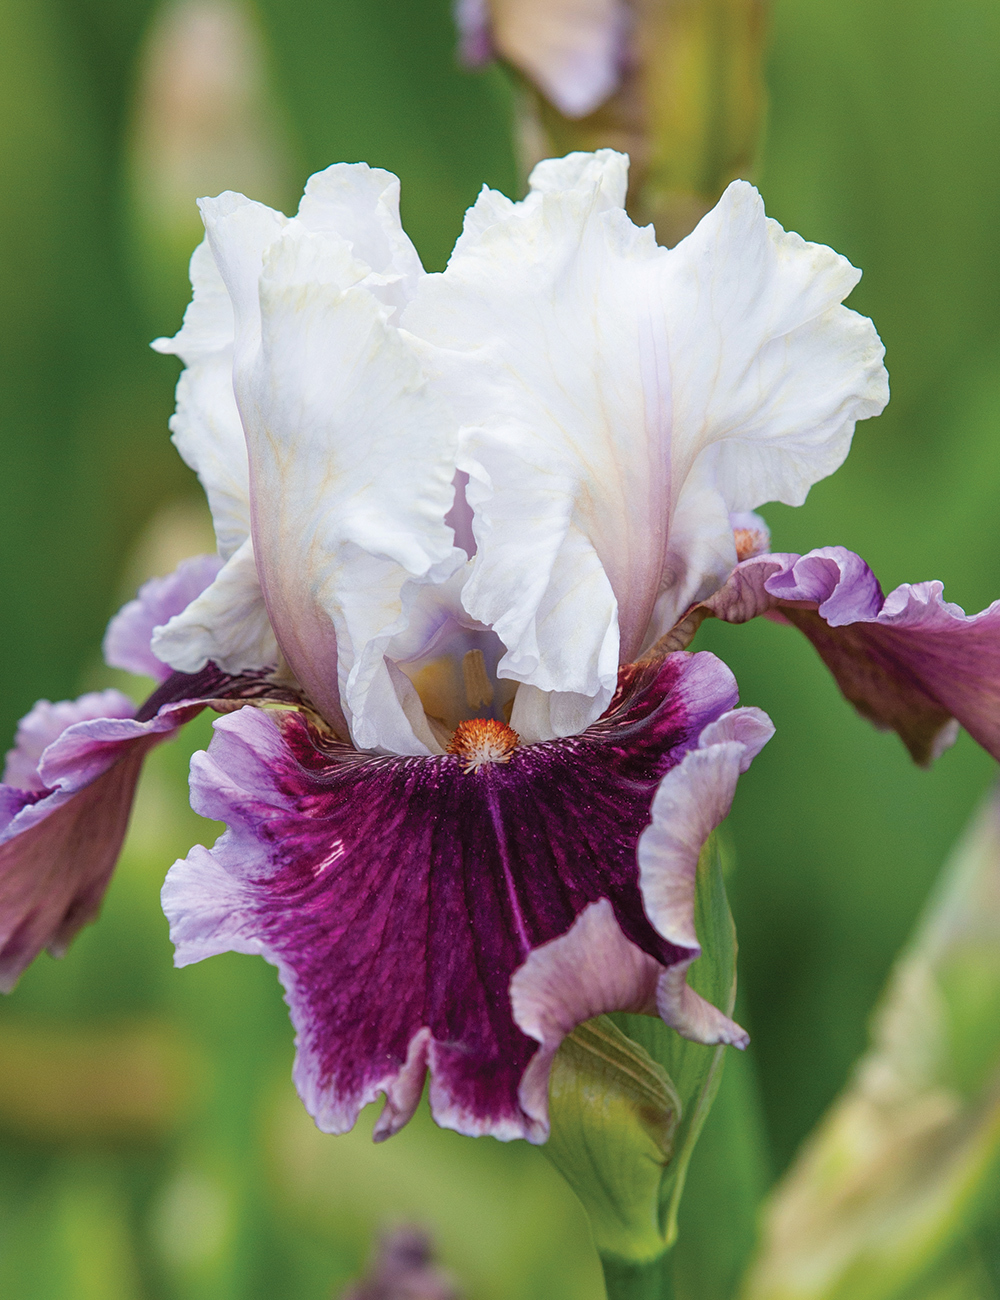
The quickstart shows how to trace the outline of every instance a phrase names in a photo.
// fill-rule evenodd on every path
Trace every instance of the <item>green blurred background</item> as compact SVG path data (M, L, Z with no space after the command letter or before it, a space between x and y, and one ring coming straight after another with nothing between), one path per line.
M445 0L261 0L256 6L159 4L141 0L0 0L0 330L3 334L0 391L3 735L40 695L56 700L112 680L96 653L106 620L141 578L206 545L196 484L167 442L176 365L147 351L149 338L176 330L187 297L186 260L199 234L192 196L233 186L292 211L305 176L337 159L364 159L401 175L404 219L429 269L439 268L482 181L515 192L510 89L501 70L459 71ZM216 831L185 809L186 757L209 736L204 719L150 761L125 857L100 920L59 964L42 957L0 1011L0 1296L13 1300L326 1298L359 1270L379 1225L412 1217L434 1229L447 1263L481 1300L597 1300L600 1273L580 1210L538 1150L438 1132L423 1115L394 1141L375 1149L361 1130L342 1140L316 1135L290 1089L291 1035L274 972L258 959L227 957L175 973L156 891L169 862ZM866 272L851 304L873 317L886 345L894 398L880 420L860 426L851 460L799 510L765 509L778 550L842 543L864 554L886 587L940 576L950 598L975 611L1000 593L1000 333L1000 7L992 0L776 0L771 15L768 127L759 182L770 214L810 239L831 243ZM854 716L803 639L762 620L745 628L707 627L699 636L737 671L744 701L766 708L779 731L742 783L728 832L737 863L730 886L740 938L741 1006L754 1040L749 1057L733 1064L695 1161L677 1270L679 1296L723 1300L750 1241L749 1212L842 1084L865 1039L867 1013L951 843L992 777L993 764L963 736L930 773L914 770L895 736L877 734Z

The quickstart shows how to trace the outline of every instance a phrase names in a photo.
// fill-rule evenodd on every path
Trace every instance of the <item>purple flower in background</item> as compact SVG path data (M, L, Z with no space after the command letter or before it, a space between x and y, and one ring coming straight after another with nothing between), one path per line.
M541 163L522 203L484 189L443 275L426 275L399 223L396 178L361 165L337 165L311 179L295 219L229 193L202 203L207 235L192 259L193 300L177 338L155 344L183 358L173 439L207 489L220 555L147 587L110 627L110 661L166 678L134 719L123 697L59 706L28 727L8 767L11 816L0 872L0 939L12 977L45 943L61 945L96 906L118 847L142 751L207 703L223 712L209 749L192 761L192 805L229 829L170 869L162 895L180 965L227 950L262 954L279 968L297 1033L296 1085L319 1126L345 1131L366 1102L385 1094L377 1137L393 1133L411 1116L429 1069L431 1109L440 1123L467 1133L545 1139L548 1068L563 1036L582 1020L610 1010L650 1011L697 1042L744 1044L744 1031L687 987L686 970L700 952L693 925L694 871L705 838L727 813L737 780L772 732L759 710L738 708L733 675L715 656L683 650L701 617L780 616L806 630L859 708L899 730L920 758L940 745L942 726L956 716L995 751L997 656L988 639L991 612L969 621L929 586L882 598L868 571L845 551L768 556L766 528L749 512L770 499L796 504L845 458L856 420L879 413L889 393L873 325L840 304L859 276L844 259L769 222L755 190L737 181L687 240L666 251L624 214L626 159L609 151ZM117 820L60 835L58 819L114 807ZM20 883L48 872L63 892L34 894Z
M632 20L626 0L455 0L454 15L459 34L459 55L463 62L476 68L499 54L516 66L566 117L579 118L595 111L617 88L628 62L627 39Z

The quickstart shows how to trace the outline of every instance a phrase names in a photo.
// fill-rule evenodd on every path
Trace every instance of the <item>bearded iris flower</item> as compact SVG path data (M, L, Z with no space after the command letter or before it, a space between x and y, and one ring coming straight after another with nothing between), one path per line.
M140 711L115 692L35 709L22 724L0 805L0 968L9 986L44 945L60 949L95 911L118 852L142 755L206 704L221 712L210 748L192 760L192 805L228 827L212 850L198 847L169 871L162 895L180 965L227 950L261 954L278 967L297 1033L296 1085L319 1126L345 1131L364 1103L385 1095L377 1137L393 1133L412 1115L428 1072L435 1119L466 1133L545 1140L548 1068L563 1036L584 1019L612 1010L650 1011L697 1042L745 1044L744 1032L685 983L700 950L693 922L694 869L706 837L727 813L738 777L772 733L765 714L738 704L733 675L715 656L685 650L701 618L780 617L811 637L850 699L927 759L961 722L993 753L1000 753L1000 604L969 619L929 583L883 596L867 565L839 547L799 556L773 555L756 507L773 499L795 505L846 457L856 420L878 414L889 397L882 348L871 322L841 305L859 276L846 260L769 222L754 188L737 181L686 241L666 251L624 214L627 159L607 150L541 163L522 203L484 189L443 275L426 275L399 222L396 178L362 165L337 165L311 179L295 219L229 193L202 203L207 238L192 257L193 300L178 336L153 345L184 360L172 435L207 491L220 550L150 584L111 622L105 648L109 662L162 680Z

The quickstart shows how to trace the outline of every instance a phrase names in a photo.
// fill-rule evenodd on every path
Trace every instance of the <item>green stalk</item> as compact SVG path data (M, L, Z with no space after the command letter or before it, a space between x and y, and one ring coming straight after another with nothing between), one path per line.
M674 1294L672 1279L672 1255L669 1251L650 1263L634 1263L612 1256L602 1256L601 1260L608 1300L673 1300Z

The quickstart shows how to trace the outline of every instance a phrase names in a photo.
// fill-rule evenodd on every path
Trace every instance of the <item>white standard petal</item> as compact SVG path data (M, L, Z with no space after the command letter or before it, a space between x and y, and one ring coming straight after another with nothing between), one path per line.
M417 252L402 228L399 215L399 179L392 173L362 164L337 163L309 178L298 211L298 220L308 231L332 233L347 241L354 256L365 263L373 274L368 277L367 284L383 302L399 307L408 301L424 271ZM373 284L374 277L382 284Z
M442 564L456 566L465 560L444 520L453 498L456 426L427 383L415 350L392 322L394 306L379 296L388 279L360 258L360 239L350 240L333 230L307 228L300 218L286 225L266 248L261 268L255 253L264 222L255 205L227 204L203 205L210 241L234 304L236 327L234 384L248 445L254 554L272 625L286 661L317 707L335 725L362 712L365 683L354 671L369 640L399 622L403 585ZM330 207L305 205L313 226Z
M169 421L174 443L185 462L196 472L207 495L221 557L228 560L249 536L249 482L244 437L232 385L234 322L230 299L206 239L195 251L189 267L194 296L186 311L183 326L175 337L156 339L151 346L160 353L179 355L186 367L177 384L177 409Z
M612 659L631 660L692 603L720 586L737 559L728 515L774 500L800 504L811 484L837 467L847 451L855 420L878 413L888 396L880 343L870 323L839 305L858 277L846 260L769 222L754 188L736 182L691 236L671 251L656 247L651 229L638 230L622 211L626 159L607 151L539 164L527 200L514 205L486 191L471 212L446 273L425 277L402 322L427 344L427 364L436 368L465 427L459 463L469 477L478 551L465 598L470 614L495 627L509 651L500 672L545 690L590 698L589 720L605 708L615 685Z
M189 673L199 672L210 660L229 673L278 666L279 654L255 567L252 540L248 538L228 561L212 583L182 611L154 630L151 646L154 655L178 671Z

